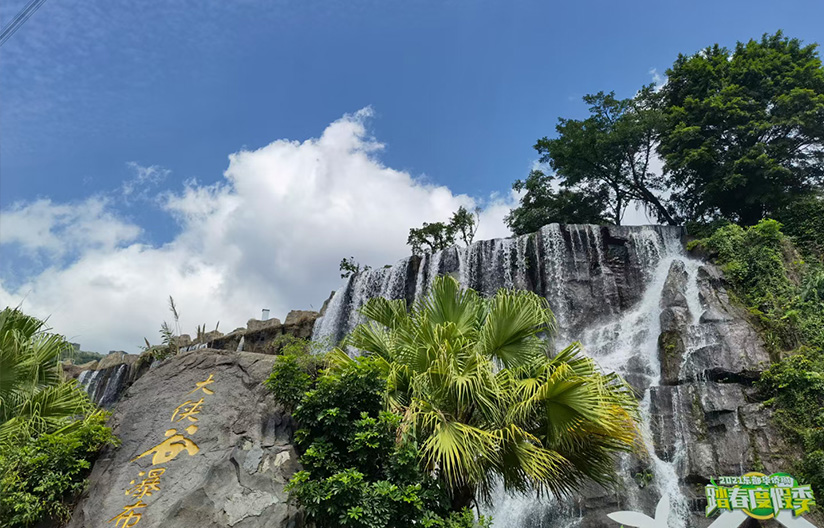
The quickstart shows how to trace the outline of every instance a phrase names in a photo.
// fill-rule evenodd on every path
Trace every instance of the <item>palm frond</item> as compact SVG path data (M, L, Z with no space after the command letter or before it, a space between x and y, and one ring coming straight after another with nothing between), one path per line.
M510 492L536 489L564 496L590 479L606 485L614 473L613 458L616 453L632 449L636 440L637 402L627 384L616 375L602 372L594 362L583 354L580 344L575 342L551 357L548 353L556 323L546 300L530 292L502 290L487 301L471 290L462 290L455 278L436 277L428 295L414 304L408 315L404 302L373 298L360 311L370 321L357 327L341 344L358 348L380 364L386 376L386 405L402 416L401 436L411 436L420 448L421 464L440 478L452 495L465 497L468 489L476 499L488 499L495 484L501 481ZM353 361L341 348L330 354L330 368Z
M43 322L24 314L17 309L7 308L0 313L0 445L22 441L33 436L62 429L74 422L78 416L92 411L94 407L85 393L79 388L74 380L66 381L61 375L60 355L69 345L62 336L47 333Z

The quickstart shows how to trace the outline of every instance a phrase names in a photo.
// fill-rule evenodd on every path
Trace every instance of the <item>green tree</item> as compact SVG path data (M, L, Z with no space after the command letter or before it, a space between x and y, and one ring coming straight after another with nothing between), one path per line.
M474 239L479 221L479 210L477 207L472 213L462 205L453 215L450 221L449 226L456 237L460 239L467 246L471 245Z
M639 203L660 220L674 226L677 222L671 209L658 194L665 190L664 177L651 169L658 130L662 118L661 99L651 86L645 86L634 98L616 99L614 92L585 95L583 99L589 106L590 116L583 120L561 119L556 127L558 137L554 139L542 138L533 146L541 156L541 162L549 164L561 181L562 187L576 191L578 196L587 197L587 202L592 204L608 195L604 207L610 220L617 225L621 224L624 212L633 200ZM577 195L569 195L568 199L575 199Z
M553 331L554 319L545 300L530 292L502 290L486 301L473 290L462 290L452 277L438 277L426 298L416 303L408 314L404 302L375 298L366 303L361 312L370 322L358 326L345 341L377 361L387 378L387 408L403 416L402 431L413 436L420 449L421 464L425 472L435 474L449 492L452 506L456 511L490 497L494 485L501 481L507 490L520 491L536 489L565 495L590 479L605 485L614 475L613 453L631 449L635 436L637 403L630 388L615 374L602 374L592 360L581 355L577 342L550 358L550 342L541 336ZM346 365L354 361L341 348L330 353L331 365Z
M8 528L22 528L53 523L40 523L50 520L60 524L68 521L77 498L86 487L86 478L100 449L108 444L117 446L118 440L112 436L111 428L104 426L108 415L104 413L94 413L81 422L72 431L44 434L18 445L6 445L0 451L0 526Z
M777 219L784 225L784 232L790 236L807 258L816 259L824 264L824 191L816 193L812 193L791 203L784 207L776 215Z
M423 223L422 228L410 228L407 244L411 246L414 255L420 255L426 252L438 252L455 244L457 240L461 240L467 246L471 244L474 239L479 221L479 208L471 212L462 205L458 210L454 213L448 222Z
M340 263L339 269L341 272L341 278L347 278L362 271L366 271L372 268L366 264L362 269L361 265L352 257L349 258L343 258Z
M773 35L764 35L760 41L739 42L732 51L716 44L694 55L681 55L667 72L668 81L662 90L666 116L659 146L679 210L687 217L694 220L721 217L746 225L755 223L807 193L824 178L824 69L815 44L803 46L799 40L786 38L780 31Z
M18 309L5 308L0 314L0 446L25 442L42 434L67 432L81 424L75 417L93 412L95 408L85 393L79 388L74 380L68 381L63 379L60 364L60 355L72 346L61 336L47 332L44 322L23 313Z
M442 222L428 223L424 222L421 228L410 228L407 244L411 246L413 254L420 255L426 252L433 253L447 248L455 244L455 234L450 224Z
M524 191L519 207L512 210L505 218L505 222L515 235L522 235L534 232L549 223L580 224L606 224L605 207L608 202L608 192L604 186L599 192L582 192L564 188L554 191L551 183L555 178L539 170L533 170L525 180L517 180L513 185L513 189L519 192Z

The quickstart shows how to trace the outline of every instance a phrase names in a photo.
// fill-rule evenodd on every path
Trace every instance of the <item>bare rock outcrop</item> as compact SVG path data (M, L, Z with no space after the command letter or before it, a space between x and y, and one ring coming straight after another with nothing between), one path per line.
M233 527L237 528L296 527L301 525L300 514L289 502L283 486L298 468L296 452L291 444L294 422L261 384L270 371L275 357L251 353L230 353L214 350L188 351L158 364L132 385L114 409L110 424L122 442L119 447L109 449L95 462L90 479L91 485L76 508L68 528L101 528L136 524L138 518L140 528Z

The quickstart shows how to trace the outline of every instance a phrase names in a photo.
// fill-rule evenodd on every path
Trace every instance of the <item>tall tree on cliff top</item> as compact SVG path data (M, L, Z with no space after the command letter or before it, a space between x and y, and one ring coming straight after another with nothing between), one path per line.
M522 235L534 232L550 222L565 223L601 224L606 223L605 206L609 200L609 192L605 186L584 192L567 189L554 190L552 182L555 178L539 170L533 170L525 180L517 180L513 185L514 190L524 193L520 200L520 206L514 209L503 220L515 235Z
M433 253L447 248L455 244L458 240L463 241L466 246L470 245L474 239L479 221L478 208L472 213L462 205L454 212L449 222L423 223L422 228L410 228L407 244L411 246L413 254L421 255L425 252Z
M722 217L744 224L753 224L808 192L824 180L824 69L815 44L802 46L800 40L786 38L780 31L774 35L764 35L760 41L739 42L733 52L717 44L691 56L680 55L668 73L668 83L662 88L666 117L659 148L672 184L677 190L674 197L679 209L690 219Z
M662 117L661 99L651 86L646 86L633 98L617 99L613 92L586 95L583 99L589 106L590 116L583 120L561 119L556 127L559 136L555 139L541 138L534 146L541 156L541 162L548 163L560 179L562 188L574 190L591 199L607 191L609 198L605 203L605 215L612 222L619 226L627 206L634 201L641 204L660 221L675 225L677 220L659 194L665 189L663 176L652 170L657 131Z

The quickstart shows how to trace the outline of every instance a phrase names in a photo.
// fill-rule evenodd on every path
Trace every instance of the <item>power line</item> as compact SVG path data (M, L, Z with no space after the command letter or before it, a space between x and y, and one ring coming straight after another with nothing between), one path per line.
M46 0L31 0L16 16L13 20L6 25L0 32L0 46L2 46L39 8L44 4Z

